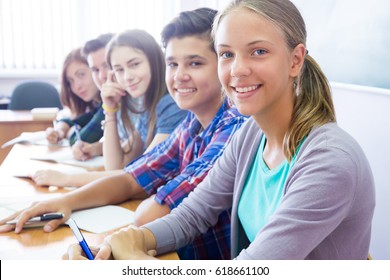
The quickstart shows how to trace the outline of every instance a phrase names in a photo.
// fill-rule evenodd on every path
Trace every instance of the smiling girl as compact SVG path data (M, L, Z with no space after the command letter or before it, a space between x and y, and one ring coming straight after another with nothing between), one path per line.
M107 81L102 88L102 96L105 112L103 153L110 156L110 162L106 163L106 168L111 169L123 168L127 163L144 151L148 151L159 143L165 140L174 129L186 116L187 111L181 110L168 93L165 81L165 62L161 48L152 36L143 30L128 30L117 35L107 47L106 60L112 71L108 75ZM119 134L116 123L122 121L130 140L120 146L118 140ZM116 113L120 109L120 115Z
M70 118L65 118L57 121L54 127L47 128L46 132L49 143L55 144L65 138L70 138L70 143L74 144L75 140L75 136L71 128L76 124L81 127L81 133L83 138L86 142L91 143L98 141L103 135L102 131L92 125L95 118L99 123L104 117L103 112L100 107L101 101L99 91L94 82L86 59L82 56L80 47L69 53L65 59L63 64L63 68L61 78L61 90L60 94L62 104L70 109L71 114Z
M231 257L237 259L366 259L368 255L372 219L375 205L374 181L368 161L358 143L337 125L328 81L318 65L306 51L306 30L302 16L293 4L286 0L235 0L214 21L215 44L218 57L218 75L226 94L233 99L240 113L252 116L235 135L222 156L202 183L170 214L141 228L131 227L122 230L107 238L96 257L104 259L112 257L145 259L150 258L147 251L156 250L158 254L176 250L189 242L215 224L221 212L231 208Z

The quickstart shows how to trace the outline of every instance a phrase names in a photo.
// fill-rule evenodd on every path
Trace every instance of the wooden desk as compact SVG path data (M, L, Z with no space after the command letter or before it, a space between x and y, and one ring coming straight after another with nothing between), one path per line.
M4 110L0 110L0 146L4 143L18 136L23 132L29 132L45 130L47 127L52 126L52 120L34 120L30 111L20 111ZM0 148L0 164L2 163L7 155L11 149L11 146L3 149Z
M69 245L77 242L71 231L66 225L50 233L44 233L42 228L25 229L19 234L15 234L14 232L0 233L0 260L13 259L18 259L27 260L38 259L42 260L49 259L60 259L67 249ZM16 178L11 175L13 170L20 168L24 170L29 167L36 169L38 164L40 168L49 168L54 164L51 163L29 160L28 156L36 152L41 152L44 147L38 146L26 146L18 144L13 147L0 168L0 202L9 201L26 198L30 198L33 200L40 200L50 195L60 195L69 191L62 188L37 186L32 180ZM83 231L83 233L89 245L99 245L109 233L103 234L95 234ZM131 210L135 210L140 201L133 200L119 205ZM177 253L170 253L160 257L160 259L177 260L178 258Z

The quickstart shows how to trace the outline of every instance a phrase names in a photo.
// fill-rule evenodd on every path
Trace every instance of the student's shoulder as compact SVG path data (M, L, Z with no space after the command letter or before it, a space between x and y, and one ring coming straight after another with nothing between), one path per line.
M171 96L170 94L164 94L166 95L162 96L158 103L156 108L157 112L157 113L161 113L164 111L168 110L173 111L171 110L180 111L184 111L179 108L174 100Z
M172 104L176 104L174 100L173 99L170 94L166 94L162 96L159 101L157 105L157 107L159 107L163 108L171 105Z
M364 152L359 144L352 136L337 125L337 123L328 123L321 126L315 127L311 130L303 144L301 150L302 157L312 157L313 154L321 155L323 159L327 157L327 160L334 165L340 165L347 166L348 163L353 165L349 169L353 169L353 166L368 165Z

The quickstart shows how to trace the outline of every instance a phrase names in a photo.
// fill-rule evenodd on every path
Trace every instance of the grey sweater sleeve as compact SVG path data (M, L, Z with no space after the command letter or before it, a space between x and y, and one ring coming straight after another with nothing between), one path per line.
M284 196L280 206L271 218L269 222L257 235L254 241L238 255L236 259L363 259L367 257L370 235L371 220L374 208L374 184L371 171L368 162L358 144L335 124L328 124L311 132L303 145L295 165L287 179Z
M152 231L157 241L157 250L158 254L175 250L191 242L197 236L205 232L218 221L219 214L224 211L231 208L232 202L233 190L236 172L235 167L236 160L234 155L236 135L241 133L243 129L239 129L235 134L223 154L217 161L206 177L183 202L168 215L162 218L148 224L144 226Z
M322 127L313 129L306 139L298 155L294 166L287 179L283 198L279 207L266 225L257 235L254 241L246 248L240 248L240 224L237 214L237 208L244 183L258 146L261 132L253 120L249 120L235 135L222 156L217 162L204 181L170 215L146 225L155 235L158 246L158 253L173 251L190 242L198 234L206 231L208 227L215 223L220 212L232 206L232 257L239 259L366 259L369 247L371 223L375 204L374 182L368 161L356 141L334 124L329 124Z

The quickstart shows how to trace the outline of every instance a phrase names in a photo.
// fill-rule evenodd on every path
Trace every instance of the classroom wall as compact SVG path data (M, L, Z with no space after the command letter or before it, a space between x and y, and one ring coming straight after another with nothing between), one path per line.
M377 88L352 85L350 84L332 83L332 87L337 119L339 125L356 139L362 147L370 163L374 176L376 187L376 207L373 220L372 234L370 252L374 259L383 259L390 260L390 221L389 217L390 209L390 189L389 176L390 142L390 90L386 90Z
M384 88L390 89L390 73L389 69L390 59L390 33L388 29L390 25L390 0L376 0L372 1L360 0L292 0L301 12L307 26L307 47L310 53L320 64L330 81Z

